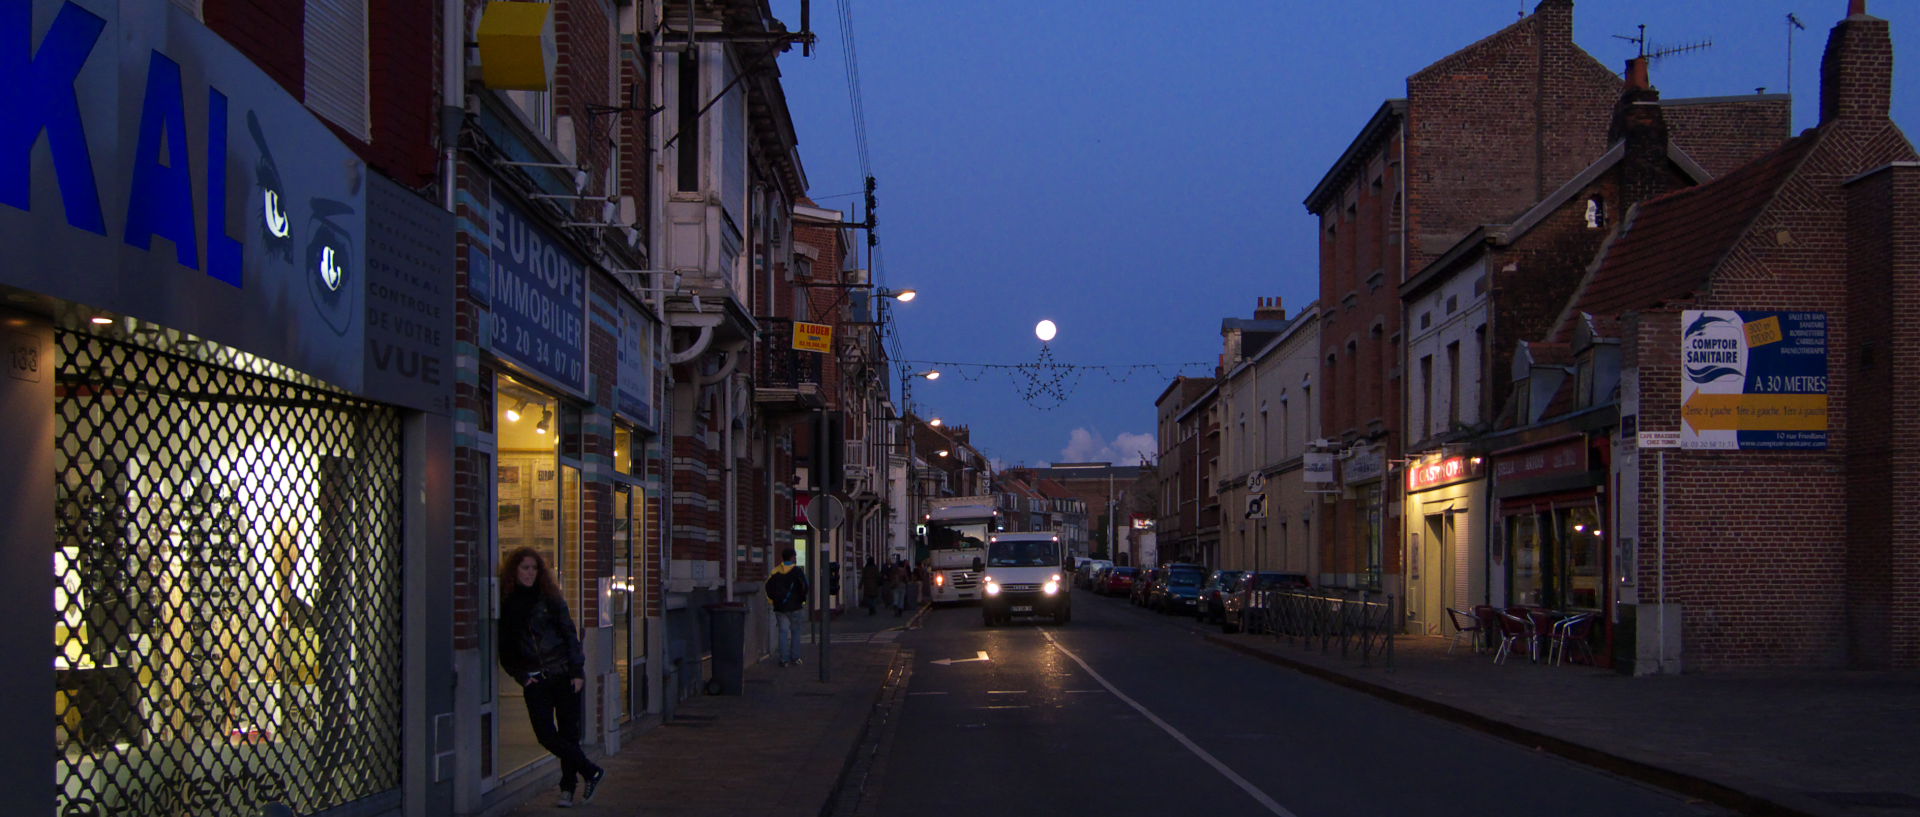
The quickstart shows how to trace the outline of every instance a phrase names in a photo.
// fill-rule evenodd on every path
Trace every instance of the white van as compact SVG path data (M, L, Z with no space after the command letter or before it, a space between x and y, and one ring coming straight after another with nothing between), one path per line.
M985 559L982 602L984 625L989 626L1009 621L1016 616L1050 616L1056 624L1066 624L1071 618L1071 583L1065 580L1063 568L1064 553L1058 535L1051 532L1001 532L990 536Z

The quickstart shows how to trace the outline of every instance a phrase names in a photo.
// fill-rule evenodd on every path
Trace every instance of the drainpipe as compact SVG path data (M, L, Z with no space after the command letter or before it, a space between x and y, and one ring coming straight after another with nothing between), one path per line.
M442 97L441 116L443 207L451 213L456 211L455 193L457 182L456 156L459 136L465 118L464 69L464 3L460 0L443 0L441 12L442 20Z
M736 544L737 538L737 519L738 471L734 453L734 438L737 410L736 383L730 375L724 382L725 410L723 414L722 444L723 502L724 508L723 525L723 554L724 600L733 603L737 576Z

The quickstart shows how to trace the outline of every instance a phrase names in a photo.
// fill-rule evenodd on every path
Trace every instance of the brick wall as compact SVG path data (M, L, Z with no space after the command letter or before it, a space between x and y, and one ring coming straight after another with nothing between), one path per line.
M1714 177L1723 175L1778 147L1790 137L1790 99L1784 95L1757 95L1751 98L1708 102L1683 99L1664 101L1661 105L1672 140Z

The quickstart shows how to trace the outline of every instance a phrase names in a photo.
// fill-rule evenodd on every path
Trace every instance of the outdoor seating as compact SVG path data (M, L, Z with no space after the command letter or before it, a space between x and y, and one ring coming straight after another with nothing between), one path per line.
M1476 616L1465 611L1447 607L1446 611L1454 628L1455 633L1448 649L1449 656L1455 647L1464 639L1470 643L1477 653L1480 648L1479 637L1482 631L1482 626Z
M1481 642L1486 649L1496 649L1500 626L1496 608L1486 604L1481 604L1473 606L1473 613L1479 624L1481 630L1479 634Z
M1556 665L1568 659L1567 652L1577 648L1583 652L1589 665L1594 664L1594 657L1588 641L1597 613L1582 613L1563 619L1555 624L1551 634L1551 646L1549 652L1549 662Z
M1493 662L1501 665L1512 652L1517 642L1524 642L1529 652L1530 661L1537 660L1537 632L1532 619L1509 611L1499 611L1500 629L1502 639Z

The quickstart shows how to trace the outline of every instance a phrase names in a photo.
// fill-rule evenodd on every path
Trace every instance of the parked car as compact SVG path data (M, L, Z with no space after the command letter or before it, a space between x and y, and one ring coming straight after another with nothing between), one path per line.
M1138 568L1127 566L1115 566L1104 571L1100 574L1094 589L1097 594L1108 595L1130 594L1135 584L1135 578L1138 572Z
M1147 605L1163 613L1174 613L1195 614L1198 609L1199 591L1209 572L1205 565L1178 563L1166 566L1156 580Z
M1129 591L1129 596L1131 603L1137 606L1147 606L1153 586L1161 571L1153 568L1139 569L1134 578L1134 582Z
M1256 594L1265 591L1309 589L1311 585L1307 575L1299 573L1262 571L1242 575L1230 592L1223 594L1223 611L1219 621L1222 631L1228 633L1244 630L1253 631L1256 624L1249 612L1257 608Z
M1092 581L1098 573L1113 566L1112 561L1101 559L1090 559L1081 563L1076 569L1073 579L1078 587L1091 590L1093 586Z
M1230 592L1247 571L1239 570L1217 570L1210 574L1201 586L1197 614L1203 623L1221 621L1224 610L1223 597L1225 593Z

